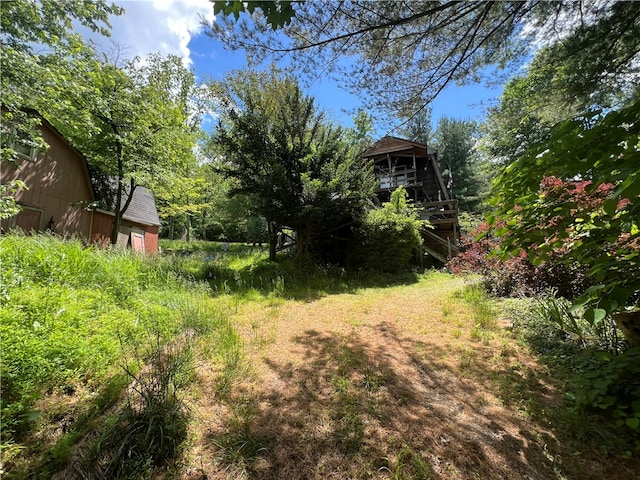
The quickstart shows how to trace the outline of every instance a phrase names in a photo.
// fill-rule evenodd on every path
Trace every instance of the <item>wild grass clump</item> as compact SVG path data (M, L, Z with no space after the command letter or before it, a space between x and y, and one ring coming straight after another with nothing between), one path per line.
M418 452L408 445L403 445L395 457L384 458L385 464L380 470L388 472L394 480L402 480L406 479L419 480L429 480L433 478L433 469L427 460Z
M221 435L213 439L213 443L218 451L216 460L225 465L239 478L252 478L255 473L253 467L255 460L266 451L270 440L258 436L252 432L251 426L257 414L257 407L253 399L241 398L231 406L232 411L227 423L226 431Z
M486 292L477 284L465 286L466 287L456 294L460 298L472 308L475 326L476 330L493 330L497 328L497 312L492 301L487 296Z
M167 464L176 457L187 435L187 427L190 416L190 410L184 399L184 390L195 377L195 361L190 338L186 336L167 343L157 333L150 336L151 349L142 349L136 345L127 366L123 366L131 382L127 391L124 407L105 428L86 459L85 471L90 471L95 478L147 478L154 468Z
M51 397L64 399L81 390L91 399L75 408L96 414L113 405L113 401L99 402L105 385L122 373L123 358L135 352L147 352L144 358L153 363L153 350L159 351L179 337L224 337L228 339L210 353L224 365L240 364L240 341L228 322L225 306L211 298L209 284L191 280L169 262L120 250L104 250L85 246L77 240L63 240L47 235L35 236L7 235L0 238L0 326L2 409L1 441L5 470L22 456L29 456L29 436L49 420L49 412L41 412L37 405ZM119 382L119 392L109 392L109 398L117 398L127 382ZM157 342L149 342L149 331L157 337ZM71 424L66 430L74 430L76 424ZM232 375L228 374L227 384L231 383ZM128 341L120 344L124 334Z
M31 284L49 285L53 284L99 290L109 295L111 299L119 303L125 302L131 296L150 288L184 286L182 279L171 266L156 262L154 258L137 255L128 250L114 249L105 250L95 247L86 247L78 239L62 240L50 235L27 236L12 234L3 236L0 243L0 259L2 263L2 277L3 299L5 303L9 300L7 296L9 289Z
M617 354L623 352L627 346L622 333L617 327L611 316L605 316L597 322L594 318L589 319L584 316L585 308L575 307L572 302L564 298L556 296L555 292L551 291L547 294L536 298L537 310L541 317L553 323L557 329L565 334L568 342L577 342L584 348L596 348Z

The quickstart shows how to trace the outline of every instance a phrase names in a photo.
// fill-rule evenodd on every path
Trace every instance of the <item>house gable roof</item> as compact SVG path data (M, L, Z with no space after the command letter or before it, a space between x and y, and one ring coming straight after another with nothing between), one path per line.
M137 185L130 203L122 218L131 221L144 225L159 226L160 222L153 193L148 188ZM99 172L93 172L92 180L96 194L96 199L99 205L99 210L110 215L114 215L117 198L117 177L110 177ZM123 195L121 201L123 206L128 201L130 188L125 181L123 185Z
M123 219L143 224L155 226L159 226L160 222L153 193L145 187L137 186L134 191L133 197L123 217ZM125 202L128 198L128 193L126 192L122 202Z
M429 147L425 144L392 136L386 136L379 140L370 148L365 153L365 157L371 158L388 154L393 153L399 154L403 153L411 154L415 153L418 157L425 157L429 155L433 155L437 153L436 149Z

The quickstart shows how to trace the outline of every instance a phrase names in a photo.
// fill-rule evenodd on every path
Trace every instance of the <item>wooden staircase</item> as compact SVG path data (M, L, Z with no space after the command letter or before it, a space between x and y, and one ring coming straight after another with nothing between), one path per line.
M444 238L430 230L426 228L422 230L423 244L422 248L425 252L434 257L443 263L447 263L447 261L460 252L459 247L449 238Z
M456 199L433 202L423 202L418 206L422 209L421 218L428 221L433 228L422 228L423 248L424 251L444 264L459 253L459 248L457 244L457 239L459 238L458 213L458 203Z

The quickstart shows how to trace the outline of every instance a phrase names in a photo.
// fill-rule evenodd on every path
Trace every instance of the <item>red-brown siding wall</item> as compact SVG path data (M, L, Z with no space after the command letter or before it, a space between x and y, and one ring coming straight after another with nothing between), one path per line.
M86 239L89 235L91 215L80 202L90 202L93 198L84 159L53 132L45 127L41 127L43 137L50 147L44 154L39 156L36 162L22 160L15 170L3 162L1 170L0 179L2 183L17 179L24 181L29 189L18 193L15 199L27 208L17 217L16 225L37 226L36 230L45 230L49 225L50 219L53 218L53 231L58 234L65 235L77 234Z
M90 239L91 243L97 243L107 246L110 242L110 238L114 217L111 215L96 211L93 213L93 217L91 235Z
M158 248L159 228L158 226L147 226L145 232L145 248L147 252L156 253L158 252Z
M102 212L96 211L93 215L91 242L108 245L110 241L111 231L113 227L114 216ZM145 246L145 251L149 253L156 253L158 249L159 226L149 226L140 224L126 220L122 220L122 227L133 227L139 229L144 230Z

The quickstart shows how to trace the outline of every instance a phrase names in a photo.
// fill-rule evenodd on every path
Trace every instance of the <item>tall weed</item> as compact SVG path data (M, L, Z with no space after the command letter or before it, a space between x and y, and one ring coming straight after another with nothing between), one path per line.
M169 463L177 454L186 437L190 411L183 397L183 390L195 377L194 358L190 337L186 336L167 342L158 331L147 334L150 348L141 348L136 341L131 349L127 343L132 340L126 336L121 338L127 364L123 366L131 381L127 393L124 408L102 433L87 459L89 463L84 467L96 478L147 478L155 467Z
M463 300L472 308L474 320L476 327L480 329L491 330L497 328L497 312L491 300L489 300L484 290L477 284L467 286L457 294Z

